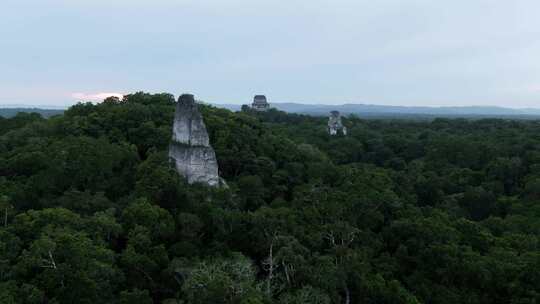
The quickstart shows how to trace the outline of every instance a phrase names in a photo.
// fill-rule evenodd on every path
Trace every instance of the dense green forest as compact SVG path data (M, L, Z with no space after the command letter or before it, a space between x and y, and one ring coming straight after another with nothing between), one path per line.
M121 100L112 97L99 104L77 104L60 115L46 119L37 114L21 113L11 118L0 118L0 303L262 303L502 303L525 304L540 303L540 121L437 119L432 121L366 120L353 116L343 119L350 135L331 137L326 133L326 119L275 111L256 114L244 108L240 113L201 105L213 147L216 151L222 176L229 188L209 188L202 185L187 185L171 166L167 157L174 112L174 97L169 94L134 93Z

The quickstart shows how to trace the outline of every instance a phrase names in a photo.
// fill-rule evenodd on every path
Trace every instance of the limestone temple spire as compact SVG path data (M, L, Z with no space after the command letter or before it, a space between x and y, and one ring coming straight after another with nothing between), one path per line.
M209 142L209 137L201 114L198 109L198 105L195 101L194 96L190 94L184 94L179 97L176 107L174 119L172 140L169 150L169 157L174 162L177 172L187 178L188 183L204 183L211 186L218 186L222 183L218 173L218 165L215 153Z

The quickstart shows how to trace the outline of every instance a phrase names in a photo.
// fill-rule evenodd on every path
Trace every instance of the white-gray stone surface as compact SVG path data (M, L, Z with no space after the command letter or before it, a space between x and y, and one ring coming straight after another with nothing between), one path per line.
M179 99L176 107L173 128L172 142L169 149L169 157L174 161L176 169L179 173L187 178L188 183L204 183L213 186L219 186L221 182L218 173L218 165L215 153L209 142L209 137L202 117L192 94L183 94Z
M175 142L193 146L201 146L210 147L209 139L205 125L192 94L183 94L179 99L176 108L173 129L173 141Z

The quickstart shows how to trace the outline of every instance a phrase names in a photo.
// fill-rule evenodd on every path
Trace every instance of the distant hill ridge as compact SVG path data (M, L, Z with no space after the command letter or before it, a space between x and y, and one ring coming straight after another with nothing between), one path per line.
M339 111L343 114L351 114L372 116L377 115L419 115L442 116L540 116L540 109L535 109L531 108L525 109L519 109L491 106L473 106L451 107L406 106L391 106L381 105L359 104L325 105L307 104L284 102L286 103L271 103L271 106L279 110L292 113L297 113L315 115L327 115L330 111L335 110ZM215 106L227 108L233 110L239 110L242 106L230 104L214 104Z
M326 116L330 111L335 110L340 111L343 115L354 114L365 117L390 116L394 117L405 116L427 116L460 117L478 116L485 117L504 117L509 116L530 117L535 118L540 115L540 109L534 108L526 108L520 109L492 106L444 106L440 107L418 106L395 106L363 104L350 104L350 103L338 105L308 104L289 102L278 103L271 103L271 106L281 111L318 116ZM0 106L0 116L7 117L12 117L18 112L36 112L46 117L63 113L64 109L60 107L48 106L20 106L14 107L10 105ZM210 103L216 107L225 108L234 111L238 111L242 108L240 104L230 104Z

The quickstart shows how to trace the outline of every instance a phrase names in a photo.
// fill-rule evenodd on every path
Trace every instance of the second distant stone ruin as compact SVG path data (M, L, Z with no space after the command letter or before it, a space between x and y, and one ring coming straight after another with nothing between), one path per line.
M330 135L336 135L340 133L340 132L344 135L348 134L347 133L347 129L342 123L341 116L339 111L331 111L328 123L328 131Z

